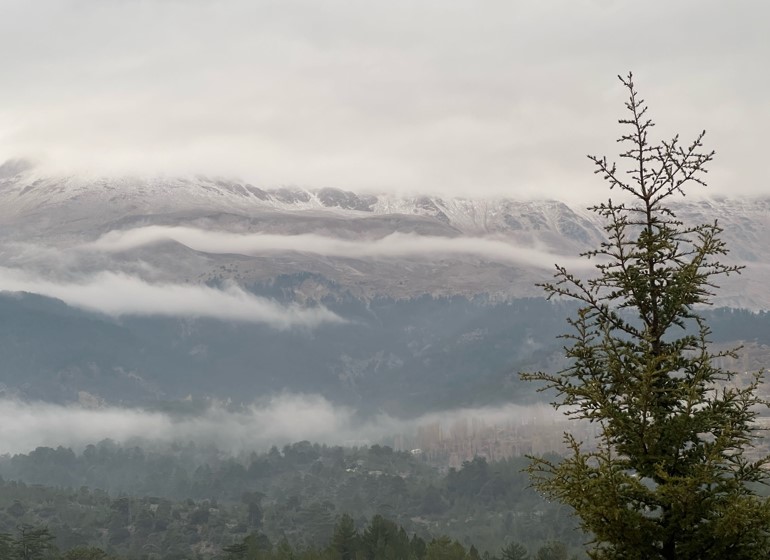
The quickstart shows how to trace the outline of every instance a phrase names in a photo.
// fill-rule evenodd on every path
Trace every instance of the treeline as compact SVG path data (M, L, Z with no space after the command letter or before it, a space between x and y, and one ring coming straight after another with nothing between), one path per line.
M294 548L285 538L275 545L262 533L253 533L241 541L223 548L215 557L223 560L459 560L576 560L576 556L569 557L567 549L562 543L554 542L544 545L531 557L525 546L512 541L502 549L498 555L482 554L472 545L467 549L457 541L445 536L435 538L428 542L416 535L409 536L405 530L393 522L380 516L375 516L362 532L358 532L351 516L343 515L336 524L331 542L325 547ZM161 560L180 560L184 558L201 558L201 553L172 553L168 554L146 553L136 556L123 557L105 552L102 548L91 546L76 546L62 552L55 543L56 539L47 527L34 527L24 525L17 527L15 534L0 533L0 558L7 560L116 560L126 559Z
M494 553L513 540L535 552L549 541L559 541L577 550L585 539L564 507L546 502L530 489L526 474L521 472L528 460L519 458L489 464L480 457L441 474L411 454L380 446L356 448L327 447L301 442L264 453L229 458L214 449L180 445L165 450L119 445L107 440L78 454L67 448L39 448L31 453L0 459L0 532L11 533L18 525L48 526L63 550L79 546L98 546L109 552L140 558L142 554L198 551L208 559L218 550L258 532L274 544L284 540L297 550L324 548L333 538L336 523L346 513L351 514L357 530L363 531L368 520L381 516L428 543L446 534L469 550L472 544L479 550Z
M722 308L705 310L703 314L711 327L713 339L718 342L743 341L756 341L761 344L770 344L770 311L752 311L744 309Z
M576 559L577 555L570 557L566 546L559 542L551 542L541 546L532 557L526 547L516 542L510 542L494 555L487 552L481 554L473 544L469 548L445 535L427 541L414 534L410 535L395 523L378 515L361 531L357 530L353 518L344 514L335 526L331 542L324 548L313 548L302 550L293 549L285 539L274 547L264 535L254 533L238 543L223 548L226 560L442 560L547 560L561 560Z

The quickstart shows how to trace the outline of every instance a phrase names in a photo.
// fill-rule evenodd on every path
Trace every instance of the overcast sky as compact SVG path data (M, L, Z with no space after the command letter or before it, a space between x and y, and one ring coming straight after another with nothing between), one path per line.
M513 0L274 0L0 0L0 159L30 155L62 170L90 169L106 173L200 173L237 176L260 185L336 186L358 190L483 194L574 196L601 187L584 154L612 152L624 96L615 76L632 69L664 137L679 131L687 140L705 127L708 145L719 152L710 177L712 193L761 193L769 191L765 136L770 127L769 4L761 0L649 0L645 2L602 0L517 1Z

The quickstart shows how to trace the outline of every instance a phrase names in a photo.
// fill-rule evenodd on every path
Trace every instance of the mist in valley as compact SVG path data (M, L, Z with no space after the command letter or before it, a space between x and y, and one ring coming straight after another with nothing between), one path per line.
M236 406L220 402L179 404L177 412L160 411L155 407L147 409L93 404L89 406L80 404L64 405L8 399L0 399L0 421L4 427L0 450L5 455L30 452L38 447L68 447L79 453L88 445L107 439L127 446L139 444L163 445L191 443L202 447L214 447L232 456L253 451L263 452L274 446L280 447L303 440L333 446L368 446L393 441L395 435L413 441L420 428L442 429L448 435L452 428L464 423L509 429L516 426L537 425L547 429L564 421L565 417L545 404L519 405L509 404L476 408L464 408L432 412L412 418L400 418L385 414L365 415L351 408L335 405L320 395L294 394L280 394L248 405Z

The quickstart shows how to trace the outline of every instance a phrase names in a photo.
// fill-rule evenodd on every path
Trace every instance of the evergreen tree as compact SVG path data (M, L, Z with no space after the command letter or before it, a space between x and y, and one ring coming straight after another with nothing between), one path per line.
M108 560L108 556L102 549L94 547L87 547L82 546L71 549L62 555L62 560Z
M411 556L416 559L421 560L425 557L427 546L423 539L414 534L411 539L409 545L410 552Z
M522 545L516 542L511 542L503 548L501 552L501 560L529 560L529 554L526 548Z
M556 542L552 542L546 544L538 549L537 553L535 555L534 560L568 560L568 553L566 548L563 543Z
M35 528L27 525L23 525L17 528L17 536L15 542L15 551L16 557L20 560L41 560L53 547L52 542L54 539L47 527Z
M294 552L291 546L285 536L278 542L276 547L274 556L276 560L294 560L295 556Z
M4 533L0 533L0 558L11 558L14 553L15 546L15 542L11 535Z
M594 540L590 556L599 559L721 559L766 558L769 551L770 506L752 492L752 483L765 480L768 458L750 458L756 427L757 408L768 404L758 396L759 373L744 385L737 384L736 373L718 368L717 359L736 352L715 353L710 346L710 329L698 311L710 301L717 277L739 272L739 268L719 262L726 251L717 222L687 226L677 219L670 201L691 186L705 186L703 175L714 154L702 149L703 132L687 147L676 138L653 145L649 137L653 125L629 75L621 80L628 92L628 117L619 121L627 131L620 139L622 161L629 164L625 174L605 158L589 156L610 188L621 191L625 202L608 201L593 208L605 221L607 240L584 256L596 260L597 277L585 280L558 266L554 281L543 286L550 297L568 297L582 303L576 317L568 320L573 332L565 336L570 365L558 374L542 373L524 374L523 378L540 381L558 394L554 406L563 407L572 418L594 423L599 437L588 444L566 434L569 453L561 462L535 458L529 470L535 486L548 496L570 505Z
M226 560L244 560L246 559L249 548L248 544L244 541L241 542L232 544L233 545L224 546L222 549L225 555Z
M334 529L332 540L332 548L335 552L335 556L341 560L353 560L359 547L359 538L354 521L348 514L343 514L338 521Z
M369 560L385 560L408 559L410 556L412 545L406 532L394 522L386 519L380 515L375 515L360 537L360 547L363 557Z
M425 560L466 560L467 556L466 552L463 546L459 543L446 536L433 539L428 545Z

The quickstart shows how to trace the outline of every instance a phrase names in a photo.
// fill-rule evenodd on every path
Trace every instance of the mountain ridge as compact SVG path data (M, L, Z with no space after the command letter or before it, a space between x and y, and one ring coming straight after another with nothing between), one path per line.
M0 165L0 236L7 245L33 242L63 250L93 241L106 234L149 226L186 227L244 235L263 234L297 236L306 234L365 243L379 242L393 234L409 234L425 239L433 238L494 240L505 242L515 249L541 251L549 266L597 247L604 237L601 218L582 205L554 200L359 193L330 187L310 189L296 187L262 188L243 182L203 177L149 178L59 177L43 175L36 167L19 160ZM540 295L533 285L548 278L543 268L478 254L427 252L421 256L331 255L301 247L281 253L225 256L190 247L194 254L182 255L169 246L135 250L131 258L159 268L162 280L209 282L230 279L243 284L268 282L271 278L303 272L317 273L364 296L412 297L422 294L471 296L478 294L518 297ZM671 206L685 223L711 222L718 218L731 253L727 260L750 267L740 280L729 279L718 299L721 305L770 310L770 296L764 288L763 277L770 267L770 198L716 198L680 199ZM181 258L193 264L180 266L186 273L173 275L161 262ZM125 261L105 263L124 268ZM240 277L226 271L240 268Z

